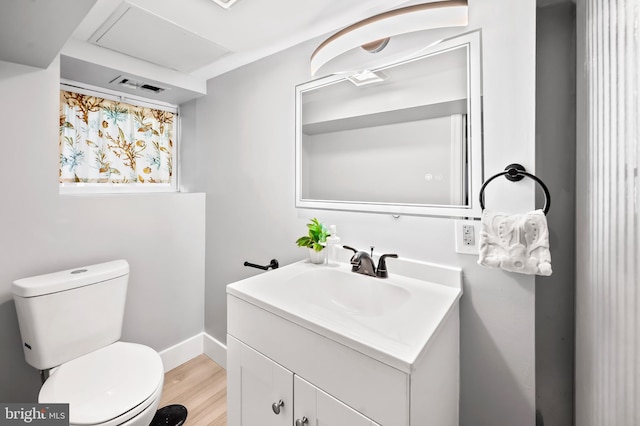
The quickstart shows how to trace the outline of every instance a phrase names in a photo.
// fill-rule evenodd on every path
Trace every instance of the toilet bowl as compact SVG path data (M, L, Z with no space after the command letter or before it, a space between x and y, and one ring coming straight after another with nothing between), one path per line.
M162 363L157 352L145 346L131 343L117 342L70 361L54 369L41 388L38 399L40 403L70 403L70 425L89 425L112 426L124 424L148 426L156 412L160 399L163 384L164 374Z
M164 378L164 370L160 356L155 350L141 344L120 342L129 270L126 260L119 260L14 281L12 287L26 361L37 369L50 371L39 393L38 403L69 403L69 425L116 426L148 426L155 415L160 400Z

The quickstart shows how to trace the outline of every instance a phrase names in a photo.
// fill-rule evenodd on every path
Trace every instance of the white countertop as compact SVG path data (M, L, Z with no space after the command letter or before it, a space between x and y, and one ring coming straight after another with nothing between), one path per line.
M462 292L462 272L458 269L403 259L387 259L389 278L381 279L351 272L351 265L344 264L334 267L302 261L248 278L228 285L227 293L394 367L409 372L431 340L444 320L457 304Z

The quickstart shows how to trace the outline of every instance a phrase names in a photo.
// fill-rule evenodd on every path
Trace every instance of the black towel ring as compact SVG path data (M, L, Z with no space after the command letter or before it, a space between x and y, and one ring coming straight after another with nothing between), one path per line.
M545 203L543 208L543 212L546 216L550 207L550 194L548 189L544 183L536 176L527 172L525 168L519 164L515 163L507 166L504 171L494 175L485 181L481 187L479 196L480 206L483 211L485 209L484 202L484 191L486 186L493 180L501 176L505 176L509 181L516 182L522 180L525 176L530 178L540 185L540 186L544 192L545 198Z

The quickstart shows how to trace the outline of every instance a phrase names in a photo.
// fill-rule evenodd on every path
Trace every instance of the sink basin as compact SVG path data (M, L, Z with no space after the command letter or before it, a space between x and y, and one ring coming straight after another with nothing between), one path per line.
M296 282L296 288L301 294L307 303L341 311L344 313L362 316L380 316L400 308L409 301L411 294L407 289L394 284L392 280L372 277L334 269L319 269L304 272L289 279Z
M461 270L420 262L401 259L388 259L390 277L384 279L351 272L351 265L345 264L335 267L316 265L302 261L231 284L227 288L227 293L231 296L249 303L397 368L408 371L429 342L436 334L443 320L452 312L457 312L457 303L461 295Z

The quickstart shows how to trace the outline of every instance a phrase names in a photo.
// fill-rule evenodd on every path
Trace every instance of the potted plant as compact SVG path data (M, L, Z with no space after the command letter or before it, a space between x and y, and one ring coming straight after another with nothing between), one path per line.
M310 223L307 224L308 234L299 238L295 243L300 247L305 247L309 248L310 260L313 263L323 263L325 258L325 253L324 248L328 234L326 226L320 222L317 218L313 218Z

